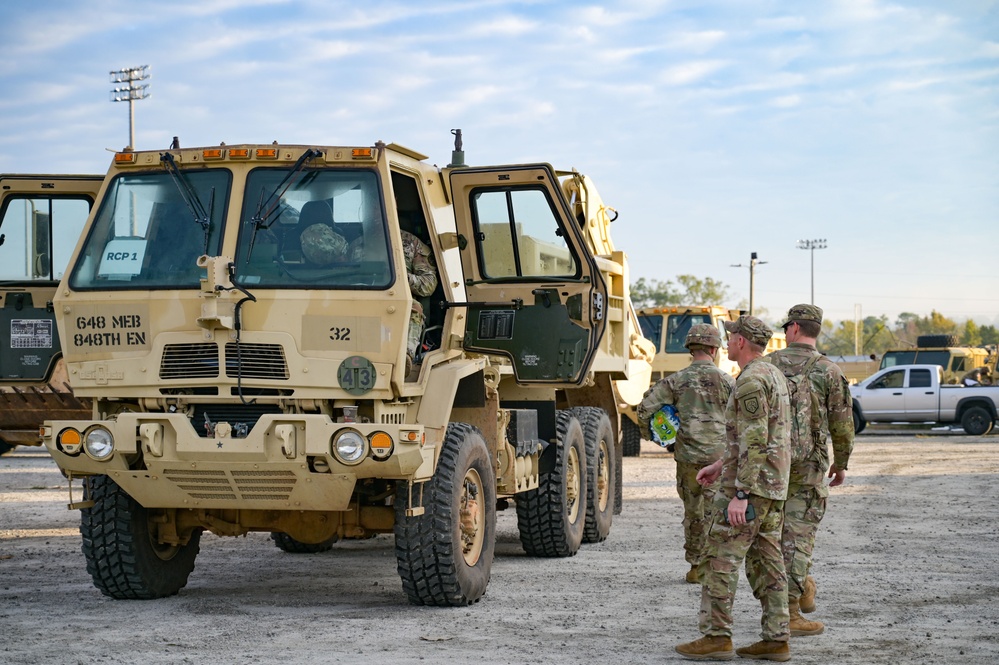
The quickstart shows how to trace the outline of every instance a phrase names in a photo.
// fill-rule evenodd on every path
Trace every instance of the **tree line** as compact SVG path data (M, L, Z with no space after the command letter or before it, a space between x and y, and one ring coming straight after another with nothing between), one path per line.
M818 349L828 355L855 355L855 342L859 339L860 353L864 355L874 354L879 356L888 349L915 347L917 338L923 335L953 335L959 345L970 346L999 345L999 329L993 325L980 325L968 318L962 325L934 310L925 316L903 311L892 323L885 315L866 317L858 324L851 320L837 322L827 321L823 322L823 331L818 341ZM638 279L631 286L632 301L637 308L645 307L683 305L721 305L730 299L730 287L723 282L707 277L702 279L692 275L678 275L672 280ZM756 308L755 315L767 318L765 309ZM736 305L733 309L748 309L748 304L744 301Z

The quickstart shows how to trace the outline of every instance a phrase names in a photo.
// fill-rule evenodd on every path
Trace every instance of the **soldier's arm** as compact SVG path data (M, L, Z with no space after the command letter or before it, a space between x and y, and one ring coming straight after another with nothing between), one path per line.
M436 288L438 282L436 269L430 256L429 249L422 241L417 241L412 263L412 270L408 275L409 284L413 293L419 297L430 296Z
M751 492L758 484L762 470L767 462L769 431L768 405L761 386L757 381L749 379L736 386L735 398L738 411L738 434L741 449L746 452L740 459L736 477L736 487Z
M832 440L833 456L833 466L840 472L845 472L853 448L855 436L853 422L852 401L847 380L840 372L836 372L834 376L830 376L829 394L827 400L827 411L830 435ZM838 484L842 483L842 478L837 478Z

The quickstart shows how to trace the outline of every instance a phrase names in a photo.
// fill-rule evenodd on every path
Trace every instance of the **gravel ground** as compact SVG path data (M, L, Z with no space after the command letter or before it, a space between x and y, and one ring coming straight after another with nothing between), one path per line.
M489 591L479 604L457 610L408 606L397 577L391 536L338 544L330 553L291 556L275 548L266 534L224 539L206 534L190 584L176 597L154 601L113 601L93 588L80 548L79 513L67 510L65 482L44 450L23 447L0 459L0 575L0 662L21 664L100 663L413 663L445 660L457 663L627 663L684 662L672 652L675 644L695 638L700 588L685 583L679 505L672 456L645 442L641 458L625 458L624 508L605 543L584 546L577 556L560 560L529 559L520 548L514 511L500 512L497 549ZM794 663L999 663L999 536L989 510L999 502L999 434L973 438L951 431L871 429L859 436L845 487L835 488L819 535L813 572L819 584L818 610L808 617L826 622L825 634L791 641ZM743 578L736 599L735 643L742 646L758 639L759 607Z

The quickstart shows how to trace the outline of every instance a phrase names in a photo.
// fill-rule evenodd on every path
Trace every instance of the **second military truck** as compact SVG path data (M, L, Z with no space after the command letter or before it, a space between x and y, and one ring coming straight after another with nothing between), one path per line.
M83 550L94 584L108 597L148 599L176 594L192 571L203 530L230 537L263 530L286 552L327 551L337 539L394 533L399 576L410 602L443 606L475 603L486 590L493 558L497 509L515 505L522 547L532 556L565 557L607 536L620 495L619 409L637 403L649 383L651 357L630 303L626 257L610 243L608 211L589 179L576 172L557 172L545 164L465 168L459 132L450 166L440 170L419 153L395 144L364 146L235 145L117 153L54 304L71 381L76 393L95 402L91 419L47 421L43 434L51 455L71 480L83 478L84 494L70 500L82 513Z

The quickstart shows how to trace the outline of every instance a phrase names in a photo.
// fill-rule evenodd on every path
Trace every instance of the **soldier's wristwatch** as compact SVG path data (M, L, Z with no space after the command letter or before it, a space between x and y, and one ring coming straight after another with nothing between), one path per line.
M735 495L736 499L741 500L749 500L750 494L746 492L741 489L737 489Z

